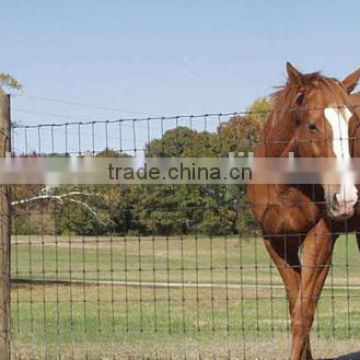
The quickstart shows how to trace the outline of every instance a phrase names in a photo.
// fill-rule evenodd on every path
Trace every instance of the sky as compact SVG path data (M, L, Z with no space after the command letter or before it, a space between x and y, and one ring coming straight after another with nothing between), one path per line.
M92 1L77 0L27 1L12 0L2 3L0 71L11 73L24 85L21 92L12 91L12 116L15 121L24 125L43 123L60 123L73 120L90 120L161 115L193 114L243 111L256 99L268 94L285 81L285 62L290 61L304 72L321 70L326 74L341 79L360 65L359 37L360 29L360 4L358 0L339 1L309 0L296 1L280 0L218 0L176 0L130 1L114 0Z

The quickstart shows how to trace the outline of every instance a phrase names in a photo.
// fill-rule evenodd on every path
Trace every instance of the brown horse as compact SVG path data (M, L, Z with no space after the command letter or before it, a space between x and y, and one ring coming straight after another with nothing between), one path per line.
M360 230L360 212L358 190L355 184L347 182L339 185L314 184L306 185L272 185L248 184L248 198L252 212L261 226L266 248L275 263L282 278L286 289L291 317L292 340L291 359L312 359L309 337L318 300L329 269L334 243L339 233ZM356 146L356 139L360 139L360 109L353 106L359 99L350 96L360 77L360 68L341 81L323 76L319 73L302 74L288 62L287 67L288 79L287 84L273 95L274 108L268 117L259 143L255 152L255 157L286 157L291 150L298 157L338 157L343 158L360 157L360 146ZM299 254L302 249L301 261Z
M360 92L354 94L353 95L352 93L350 97L352 105L357 108L359 108L360 106Z

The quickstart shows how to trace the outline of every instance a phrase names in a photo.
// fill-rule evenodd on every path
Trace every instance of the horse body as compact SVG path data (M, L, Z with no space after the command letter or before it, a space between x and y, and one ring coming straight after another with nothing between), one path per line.
M360 232L360 209L358 205L358 194L355 184L342 184L338 186L322 184L298 185L263 185L250 183L248 187L248 197L251 210L261 226L266 248L275 263L282 278L286 289L291 317L292 333L291 360L312 359L309 336L317 303L331 263L331 257L335 241L339 233L352 231ZM301 157L360 157L360 147L355 143L360 137L360 119L354 104L360 101L360 92L351 98L350 94L360 77L360 70L351 74L342 82L321 76L319 73L301 74L289 62L287 67L289 78L287 84L274 95L274 111L269 115L255 153L255 157L285 157L290 151ZM345 129L349 132L346 145L349 149L341 149L338 131L331 122L331 116L323 110L328 108L336 110L336 106L352 110L348 119L343 118ZM302 260L298 255L302 248Z

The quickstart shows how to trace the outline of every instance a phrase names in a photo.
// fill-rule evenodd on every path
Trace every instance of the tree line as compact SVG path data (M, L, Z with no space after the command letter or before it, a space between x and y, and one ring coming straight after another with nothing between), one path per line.
M13 193L13 229L13 234L78 234L82 235L129 234L153 235L202 234L223 235L248 233L255 228L256 224L246 204L246 185L130 185L58 186L51 188L39 185L14 186ZM244 152L253 151L258 139L267 114L271 109L271 102L265 98L253 102L246 114L233 116L218 126L216 132L198 131L185 127L179 127L169 130L159 139L155 139L146 144L145 155L152 157L226 157L231 152ZM110 149L105 149L96 156L130 156Z

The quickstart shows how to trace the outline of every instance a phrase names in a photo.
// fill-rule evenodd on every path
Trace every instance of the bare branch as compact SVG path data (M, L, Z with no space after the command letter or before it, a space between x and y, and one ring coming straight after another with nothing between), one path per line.
M102 196L98 194L85 193L76 191L67 193L60 195L49 195L45 190L45 194L11 202L12 206L22 205L24 204L42 200L54 200L58 202L62 205L64 204L64 199L67 201L78 204L87 209L101 225L106 226L109 225L102 221L98 216L95 209L91 208L89 205L82 201L71 198L71 196Z
M69 198L68 201L71 202L78 204L86 208L94 217L98 222L104 226L105 226L109 225L107 224L100 219L97 214L96 211L87 204L78 200Z

